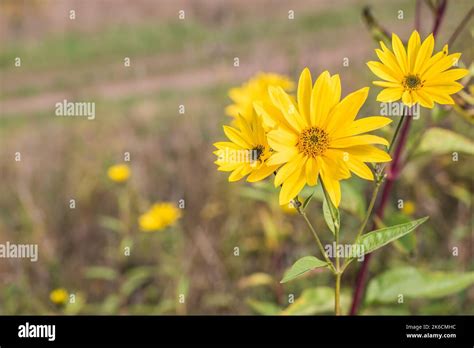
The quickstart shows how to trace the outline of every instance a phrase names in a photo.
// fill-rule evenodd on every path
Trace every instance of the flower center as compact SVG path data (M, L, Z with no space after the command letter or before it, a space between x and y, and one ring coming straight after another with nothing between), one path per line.
M406 75L402 83L406 91L407 90L416 90L423 86L423 84L419 76L417 75Z
M259 160L262 155L263 155L265 148L263 145L258 145L251 150L252 154L252 159L257 160Z
M297 145L298 150L308 156L314 157L322 155L325 152L329 145L329 137L327 133L323 129L316 127L312 127L305 129L300 133Z

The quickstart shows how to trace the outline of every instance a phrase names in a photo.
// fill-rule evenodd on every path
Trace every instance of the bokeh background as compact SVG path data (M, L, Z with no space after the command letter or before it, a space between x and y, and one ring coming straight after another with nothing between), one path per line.
M39 250L39 261L0 259L0 314L80 313L85 314L321 314L332 312L332 279L328 272L315 272L290 284L278 284L284 271L299 257L318 253L310 234L298 216L277 204L278 191L269 182L252 186L244 182L228 184L226 174L215 170L212 142L224 140L222 125L231 121L224 111L231 102L226 92L260 71L281 73L295 80L307 65L315 75L327 69L342 76L343 94L370 84L374 78L364 63L375 58L376 45L361 16L364 6L369 5L376 20L406 40L413 29L415 1L342 0L338 1L222 1L0 0L0 175L0 243L37 243ZM472 287L473 251L472 208L472 112L458 109L423 111L420 119L413 123L410 159L396 185L384 222L388 224L428 215L432 218L412 236L377 253L371 265L371 292L360 313L366 314L474 314L474 291ZM343 187L343 240L350 241L363 214L371 185L354 178ZM186 202L177 226L151 234L139 231L136 217L156 201ZM467 0L450 1L435 46L440 49L473 4ZM96 102L96 120L54 116L54 105L62 100ZM130 152L132 176L125 185L108 180L107 167L124 161L124 152ZM472 62L472 20L449 50L463 52L462 63L467 66ZM423 151L417 149L428 126L450 129L454 140L444 149L444 139L425 141ZM332 240L323 220L320 203L317 198L310 204L311 217L326 242ZM348 306L359 263L355 263L343 277L343 306ZM374 101L378 89L374 86L361 115L378 115L381 107ZM432 13L424 2L421 33L424 37L432 29ZM50 291L63 287L72 297L62 303L51 302ZM401 270L413 276L379 278L389 269ZM452 284L438 294L429 287L444 281ZM403 303L396 302L398 293L407 295ZM452 161L452 151L459 152L459 161ZM124 67L124 57L131 59L131 67ZM15 67L15 57L21 57L21 67ZM75 10L76 19L69 19L69 10ZM178 19L180 9L185 11L185 20ZM131 247L131 256L124 256L125 247ZM234 58L239 57L240 67L234 67ZM21 162L15 161L16 152L21 152ZM74 199L77 207L70 209L70 200ZM185 105L185 114L179 112L179 105ZM389 127L383 135L388 137L393 130ZM294 19L288 19L289 11L294 11Z

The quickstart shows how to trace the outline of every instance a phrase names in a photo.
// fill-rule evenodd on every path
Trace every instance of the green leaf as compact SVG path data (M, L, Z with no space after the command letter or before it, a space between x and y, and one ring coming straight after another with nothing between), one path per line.
M286 271L284 276L280 283L285 283L307 272L316 268L328 266L327 262L319 260L319 259L313 256L306 256L301 258L295 262L291 268L287 271Z
M122 221L113 217L107 216L100 216L99 219L99 224L103 227L107 229L111 230L115 232L120 232L124 230L124 225Z
M446 154L454 152L459 152L474 155L474 142L467 138L450 130L434 127L427 130L423 135L419 146L416 153L429 152L436 155Z
M387 271L376 277L369 283L366 299L368 303L397 303L399 294L407 298L427 298L431 299L444 297L461 291L474 284L474 272L468 272L464 273L456 272L431 272L406 266Z
M331 212L326 199L324 199L323 202L323 215L326 223L328 227L333 234L335 234L335 228L331 213Z
M358 217L362 220L364 218L366 210L366 205L365 196L362 191L361 188L356 186L357 181L352 181L346 180L341 182L341 191L345 193L341 196L340 209L343 209Z
M305 200L302 206L302 210L304 211L311 200L315 192L315 190L313 190L313 191Z
M109 267L97 266L93 266L95 267L90 267L86 269L85 273L85 277L91 279L98 279L107 280L111 281L116 279L118 276L118 274L115 269Z
M425 217L420 219L409 222L373 231L363 235L357 240L355 244L362 245L363 249L361 251L364 255L372 252L391 242L400 238L416 229L420 225L426 221L430 217Z
M281 309L275 304L271 302L258 301L256 300L251 299L247 301L248 304L252 309L254 311L258 314L263 315L276 315L280 313Z
M126 279L123 283L120 289L120 292L123 296L128 297L136 290L145 283L148 279L152 277L153 268L149 267L138 267L133 269L126 274Z
M284 315L311 315L325 313L334 313L334 288L326 287L321 286L321 287L312 288L304 290L300 296L291 304L287 308L280 313ZM341 308L343 313L347 312L350 302L350 295L342 290L341 295Z

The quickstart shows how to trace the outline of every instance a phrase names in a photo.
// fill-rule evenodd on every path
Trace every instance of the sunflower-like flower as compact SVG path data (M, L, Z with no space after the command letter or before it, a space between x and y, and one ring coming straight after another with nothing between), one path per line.
M268 89L269 86L279 86L288 91L294 88L294 83L288 78L282 75L271 73L258 73L258 74L240 86L230 89L229 96L234 103L226 108L226 112L228 115L236 118L241 115L248 120L251 119L253 112L253 102L258 101L264 101L269 100Z
M131 174L130 168L128 165L124 164L118 164L112 166L108 168L107 174L110 180L120 183L124 182L128 180Z
M168 227L174 225L181 216L180 210L174 204L166 202L163 202L155 204L146 212L139 217L139 225L141 230L145 232L149 232L163 230Z
M262 180L272 174L280 165L267 165L267 161L271 154L271 150L268 144L267 139L262 123L261 118L252 110L250 120L241 116L237 116L236 121L238 128L227 126L223 126L224 132L231 142L217 142L213 144L218 150L213 152L218 158L214 163L218 165L218 171L232 172L228 178L229 182L237 181L247 175L247 182L254 182Z
M57 305L63 305L67 302L69 294L67 290L63 288L56 288L50 292L50 298L51 302Z
M456 65L462 53L448 54L448 48L446 44L442 51L432 55L434 47L434 38L431 33L421 44L419 32L415 31L411 34L406 50L400 38L396 34L392 34L392 45L393 53L380 41L382 50L376 48L376 53L381 62L370 61L366 64L374 74L386 81L374 81L373 84L385 88L377 95L377 101L384 102L393 102L401 99L404 104L410 107L417 103L424 107L433 108L435 102L439 104L455 104L450 95L459 92L463 87L457 80L468 74L468 70L459 68L449 69Z
M388 154L372 145L377 144L388 145L387 140L378 136L362 134L388 125L392 121L385 117L375 116L354 120L357 114L367 97L369 88L363 88L352 93L340 101L341 91L339 75L331 75L326 71L319 76L313 87L310 71L306 67L300 76L297 94L297 105L281 87L270 87L269 92L273 106L263 103L255 103L256 111L274 128L268 132L268 144L274 150L266 165L282 165L275 178L275 186L282 185L279 198L280 205L286 204L296 197L306 184L312 186L316 185L320 176L333 204L337 207L340 202L341 194L339 181L350 177L352 172L364 179L374 180L373 173L364 162L386 162L392 160Z

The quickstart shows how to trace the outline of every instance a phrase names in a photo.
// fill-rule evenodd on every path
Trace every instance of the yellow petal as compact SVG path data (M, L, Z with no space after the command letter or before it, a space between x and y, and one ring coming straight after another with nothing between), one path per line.
M383 81L373 81L373 84L377 86L388 88L399 88L402 86L401 83L397 82Z
M349 178L351 175L349 170L347 166L347 162L345 158L347 154L346 152L340 149L328 149L323 156L317 158L321 158L324 163L326 169L326 174L331 176L333 179L338 180Z
M427 93L420 89L415 92L414 92L416 97L415 98L421 105L421 106L432 109L434 105L432 98Z
M374 177L372 172L368 166L364 163L360 161L355 158L350 158L348 162L347 160L347 163L349 170L356 174L358 176L364 179L369 180L374 180Z
M332 140L330 144L330 148L343 148L360 145L377 144L381 144L387 146L389 145L388 141L381 137L368 134L360 135L342 138Z
M297 143L298 139L297 135L293 132L290 132L284 129L276 129L271 131L270 131L267 136L269 140L270 139L274 142L275 142L289 146L293 146Z
M330 176L326 175L324 171L322 171L321 176L324 186L334 206L337 208L339 207L341 196L340 184L338 180L333 180Z
M390 155L386 152L379 149L374 146L370 145L361 145L345 148L343 150L349 153L350 157L355 157L363 162L372 162L376 163L381 162L387 162L391 161Z
M412 95L410 91L409 90L405 90L407 91L404 91L402 97L402 101L405 105L410 106L412 106L414 104L414 100Z
M286 150L273 153L269 159L267 160L267 164L270 165L277 165L289 162L298 154L298 150L294 147L290 147Z
M451 69L447 71L445 71L437 75L430 80L425 81L425 86L432 86L445 85L450 84L457 80L462 78L468 74L470 70L464 69Z
M430 68L426 70L426 72L422 74L422 80L424 80L429 81L429 80L434 78L442 72L454 66L458 61L461 55L460 53L456 53L447 56L441 59L430 67Z
M306 157L305 156L304 158L302 154L300 154L294 158L289 162L282 166L278 171L276 176L275 177L274 183L275 187L279 186L285 181L292 175L296 172L300 172L306 161Z
M375 51L378 57L385 67L386 66L390 71L390 75L396 77L398 81L399 80L403 79L403 74L397 61L396 58L392 52L388 50L384 51L377 49Z
M374 61L370 61L366 64L372 72L381 79L396 83L401 81L401 76L396 75L395 73L386 66L379 62Z
M276 87L270 86L269 91L270 96L273 103L283 114L287 122L293 127L295 131L299 132L303 129L307 127L306 121L301 116L298 111L296 107L287 93L280 87Z
M446 93L444 93L437 88L435 87L426 87L422 89L425 92L433 99L433 101L439 104L445 105L452 105L454 104L454 100Z
M298 108L300 113L306 120L309 125L310 123L310 107L312 88L312 81L311 74L308 68L305 68L300 75L297 93L298 101Z
M408 70L412 72L415 65L415 63L420 46L421 41L419 33L415 30L411 35L409 40L408 43L407 53L408 59Z
M433 51L434 45L434 39L433 34L430 34L424 41L419 50L415 63L414 68L412 72L417 73L428 60L431 56Z
M368 95L369 88L365 87L358 90L348 95L340 102L335 106L328 117L328 122L326 128L327 132L330 134L335 131L339 128L342 128L351 123L355 118L360 109L366 100Z
M242 165L232 172L228 179L229 182L234 182L240 180L244 175L245 177L245 165Z
M317 164L317 161L313 158L308 158L307 162L306 163L306 181L308 185L313 186L317 184L317 181L319 173L319 168Z
M242 147L242 148L246 148L248 149L253 147L253 145L249 139L245 138L242 133L237 130L236 129L229 126L223 126L224 132L229 139L236 144Z
M229 148L232 149L242 149L242 147L241 147L236 144L232 142L217 142L213 144L216 148L221 149Z
M279 199L279 204L282 205L287 204L297 196L303 188L305 184L305 172L301 170L296 172L285 181L280 192Z
M317 79L314 85L312 92L310 106L311 125L318 126L322 124L327 116L330 108L330 103L332 87L330 80L330 75L328 71L324 71Z
M408 73L407 60L407 55L403 44L399 37L394 33L392 33L392 46L395 56L400 67L403 73L406 74Z
M393 102L399 100L402 96L403 92L403 88L399 87L395 87L397 88L386 88L381 91L377 96L376 100L380 102Z
M351 125L346 128L342 129L342 128L334 133L333 136L334 139L341 137L353 136L356 135L372 131L380 128L389 124L393 121L387 117L377 116L373 116L371 117L367 117L354 121Z
M268 166L264 164L259 169L254 171L247 177L247 181L250 182L256 182L264 179L275 172L278 168L278 164L277 166Z

